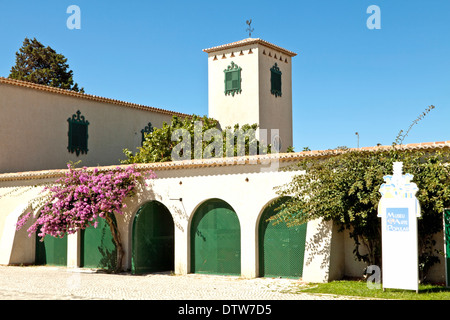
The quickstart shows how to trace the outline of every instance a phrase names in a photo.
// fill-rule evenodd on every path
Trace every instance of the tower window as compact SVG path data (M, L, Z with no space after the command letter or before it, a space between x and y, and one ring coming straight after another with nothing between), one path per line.
M76 153L77 157L80 153L85 154L88 152L88 128L89 122L84 119L86 118L80 114L82 113L78 110L72 117L67 120L69 124L68 139L68 151L72 153Z
M233 96L242 92L241 87L241 68L237 66L234 62L231 62L231 66L230 64L224 71L225 77L225 95L229 95L231 94Z
M282 95L281 86L281 77L282 73L277 65L277 63L275 63L273 67L270 69L271 73L271 93L277 97Z

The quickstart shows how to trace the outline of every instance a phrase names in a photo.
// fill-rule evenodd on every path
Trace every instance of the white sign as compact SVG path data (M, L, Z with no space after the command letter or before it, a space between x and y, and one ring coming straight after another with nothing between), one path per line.
M381 185L379 190L382 195L378 208L378 217L381 217L382 239L382 280L383 288L391 288L413 290L418 291L419 276L418 269L418 249L417 226L417 218L420 217L420 205L415 195L418 189L415 183L411 182L413 176L409 174L402 175L402 162L394 162L394 175L384 177L385 183Z

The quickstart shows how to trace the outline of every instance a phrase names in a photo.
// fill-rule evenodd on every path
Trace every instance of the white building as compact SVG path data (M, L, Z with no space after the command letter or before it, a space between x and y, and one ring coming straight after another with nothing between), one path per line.
M257 38L248 38L240 41L202 50L208 53L208 86L209 100L208 104L209 116L218 120L223 128L235 124L258 123L260 129L267 130L268 141L279 138L281 152L286 151L287 147L293 146L292 117L292 58L297 54ZM272 130L279 130L278 138L271 135Z
M301 277L305 281L322 282L349 276L361 276L364 265L353 260L353 243L346 232L338 232L332 223L316 220L295 228L267 223L266 219L275 213L271 205L278 197L274 188L289 182L293 175L301 172L280 172L279 168L306 158L318 159L335 155L337 150L327 150L252 156L233 159L207 159L137 165L139 170L151 169L158 175L134 197L127 200L127 212L115 216L122 238L125 255L122 267L136 273L167 270L174 270L175 274L198 273L233 274L249 278L263 276ZM133 149L141 144L141 132L149 122L156 128L174 115L187 116L179 113L7 79L0 78L0 107L4 116L0 130L0 253L0 264L53 264L71 267L109 268L114 262L114 249L105 223L62 239L47 237L43 244L27 236L26 227L17 232L15 226L20 215L29 210L44 184L50 184L64 175L66 162L81 159L86 166L102 166L100 170L114 170L115 166L107 167L122 158L122 148ZM208 53L209 116L218 119L222 127L239 123L258 123L262 129L278 129L282 151L292 144L292 101L291 66L294 53L259 39L245 39L238 42L203 50ZM74 130L88 141L86 153L84 144L74 144L81 149L70 150L70 118L79 111L88 123L88 134L78 127ZM450 146L448 142L403 146L407 148L435 149ZM443 282L444 264L437 264L430 278ZM438 246L442 246L442 239L438 239Z

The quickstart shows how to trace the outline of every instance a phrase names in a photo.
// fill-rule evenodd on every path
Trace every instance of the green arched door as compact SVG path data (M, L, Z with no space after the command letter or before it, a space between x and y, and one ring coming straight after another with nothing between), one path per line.
M259 224L259 275L262 277L287 277L298 278L302 276L304 258L306 234L307 224L288 227L285 222L275 223L267 220L278 213L276 210L281 203L288 199L284 198L279 201L272 202L264 211L261 216Z
M161 203L157 201L152 201L141 206L136 215L133 222L132 239L132 273L139 274L152 272L169 271L174 270L174 224L172 216L169 210Z
M37 231L36 236L35 265L42 265L67 266L67 235L62 238L58 238L48 235L46 235L43 242L41 242Z
M117 251L110 228L110 227L104 218L97 218L98 223L97 227L91 226L81 231L81 235L80 266L88 268L96 268L108 270L114 270L117 263ZM113 220L116 223L115 217Z
M198 273L236 275L240 275L241 268L240 229L238 217L232 207L224 201L217 199L211 199L201 205L194 214L191 225L191 272Z

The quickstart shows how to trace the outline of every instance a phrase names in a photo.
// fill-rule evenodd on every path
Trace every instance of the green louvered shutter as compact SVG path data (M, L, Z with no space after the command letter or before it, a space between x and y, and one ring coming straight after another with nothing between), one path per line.
M277 97L281 97L282 93L282 84L281 79L282 73L280 69L277 64L276 62L273 67L270 69L271 73L271 93Z
M231 95L233 96L242 92L241 87L241 72L242 68L238 67L234 62L230 62L232 63L224 70L225 76L225 95Z
M240 88L240 72L238 71L233 71L235 72L231 72L232 78L232 90L239 90Z
M233 90L233 72L226 72L225 75L226 78L225 83L226 88L225 89L226 92Z
M77 157L80 153L85 155L88 151L88 129L89 121L86 121L85 117L81 115L81 113L79 110L74 114L67 120L69 124L68 137L68 151L72 153L76 153Z

